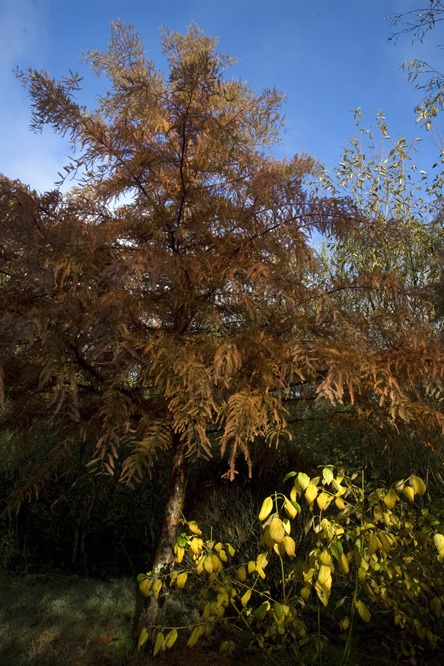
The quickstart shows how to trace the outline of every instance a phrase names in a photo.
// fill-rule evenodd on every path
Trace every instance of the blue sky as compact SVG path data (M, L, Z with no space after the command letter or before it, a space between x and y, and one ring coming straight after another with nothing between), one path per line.
M421 44L413 44L408 36L395 42L387 40L393 29L385 16L423 6L425 0L130 0L0 0L0 171L11 178L18 178L39 190L51 189L67 159L69 149L66 141L47 128L38 136L29 131L31 114L26 93L12 71L17 68L44 69L57 78L67 73L69 68L85 77L85 90L79 99L90 105L101 85L79 60L82 51L107 48L110 21L119 19L134 26L147 47L147 54L163 69L159 30L162 25L182 33L193 20L207 33L219 37L221 51L240 59L231 75L249 82L257 90L275 85L288 96L285 113L289 128L275 152L276 158L306 151L331 169L340 160L342 149L355 130L351 109L362 107L364 126L374 124L378 108L384 110L391 136L404 135L407 139L422 138L417 160L421 168L432 174L432 164L438 160L437 151L429 135L415 123L414 107L420 98L400 68L405 59L424 58L439 68L442 52L436 48L440 38L439 27Z

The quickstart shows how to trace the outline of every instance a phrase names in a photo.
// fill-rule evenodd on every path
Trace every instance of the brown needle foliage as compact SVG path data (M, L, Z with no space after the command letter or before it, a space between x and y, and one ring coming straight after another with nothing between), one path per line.
M3 428L21 428L38 418L47 418L58 442L51 457L15 496L17 503L35 493L76 447L93 445L91 466L113 474L120 455L123 481L140 479L160 449L173 448L171 488L156 566L168 566L186 486L186 459L193 455L210 455L216 446L228 459L228 475L233 477L239 452L250 464L250 445L259 438L275 444L288 435L292 402L305 399L357 405L355 416L381 425L402 420L429 433L443 427L442 413L431 407L426 396L442 389L442 349L429 322L427 302L418 321L418 297L411 317L412 295L394 274L365 270L344 276L322 271L310 239L315 234L375 239L375 221L368 222L351 201L309 197L303 181L317 166L307 155L276 161L270 152L282 126L282 95L274 89L258 94L245 83L226 78L225 71L234 62L216 50L217 42L192 25L185 35L164 31L163 43L170 67L164 76L145 55L143 46L133 29L115 23L107 51L86 54L95 73L107 77L110 86L90 112L76 101L80 78L74 74L58 82L34 70L21 75L31 99L35 130L47 124L70 138L78 153L66 170L78 169L78 184L65 198L56 192L40 195L3 177L0 184L0 358L4 399Z

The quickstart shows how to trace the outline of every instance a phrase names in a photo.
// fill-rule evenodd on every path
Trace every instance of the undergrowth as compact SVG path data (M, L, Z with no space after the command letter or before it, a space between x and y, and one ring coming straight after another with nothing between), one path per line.
M138 649L142 652L149 644L155 657L174 646L180 635L185 633L189 649L207 638L212 640L221 627L232 629L232 637L220 641L220 652L234 653L247 643L277 666L292 664L340 665L369 664L369 646L374 645L379 663L423 663L438 656L444 629L444 527L428 508L425 499L426 487L422 479L414 475L389 487L367 484L363 473L347 474L328 465L315 478L291 471L284 480L292 483L285 492L277 492L265 498L258 516L262 527L262 536L253 558L235 550L231 543L219 541L215 533L204 537L196 521L187 521L175 547L175 569L164 576L153 578L149 572L138 577L141 594L158 596L162 588L185 592L194 610L185 626L172 623L142 629L138 639ZM392 647L385 656L382 646L389 636Z

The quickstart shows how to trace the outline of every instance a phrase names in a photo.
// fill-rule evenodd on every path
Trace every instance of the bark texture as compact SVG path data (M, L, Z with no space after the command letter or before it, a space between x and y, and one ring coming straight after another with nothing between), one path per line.
M173 438L173 446L170 483L161 534L152 569L152 580L162 577L164 583L157 599L151 591L147 598L139 619L139 632L144 626L148 631L150 627L162 625L166 603L170 589L165 583L164 576L168 574L174 559L173 549L178 536L180 521L185 499L188 467L188 463L185 453L185 447L179 435L175 434Z

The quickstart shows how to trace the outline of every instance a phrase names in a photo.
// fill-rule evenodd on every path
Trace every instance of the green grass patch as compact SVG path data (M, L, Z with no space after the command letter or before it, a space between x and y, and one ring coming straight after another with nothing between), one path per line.
M147 654L139 654L134 650L133 629L144 602L134 579L119 579L108 581L54 574L14 576L0 572L0 666L147 666ZM156 666L180 666L191 661L204 666L231 666L234 662L232 656L218 653L218 643L215 647L211 642L189 649L185 645L189 632L182 633L173 650L159 654L155 660ZM242 649L235 661L246 666L261 666L265 663L261 654L251 653L246 645L246 655ZM175 612L181 616L183 609L181 605Z
M124 579L105 581L59 575L27 575L19 577L0 574L0 665L5 666L34 666L59 665L109 664L129 663L133 622L140 608L140 596L134 580Z

